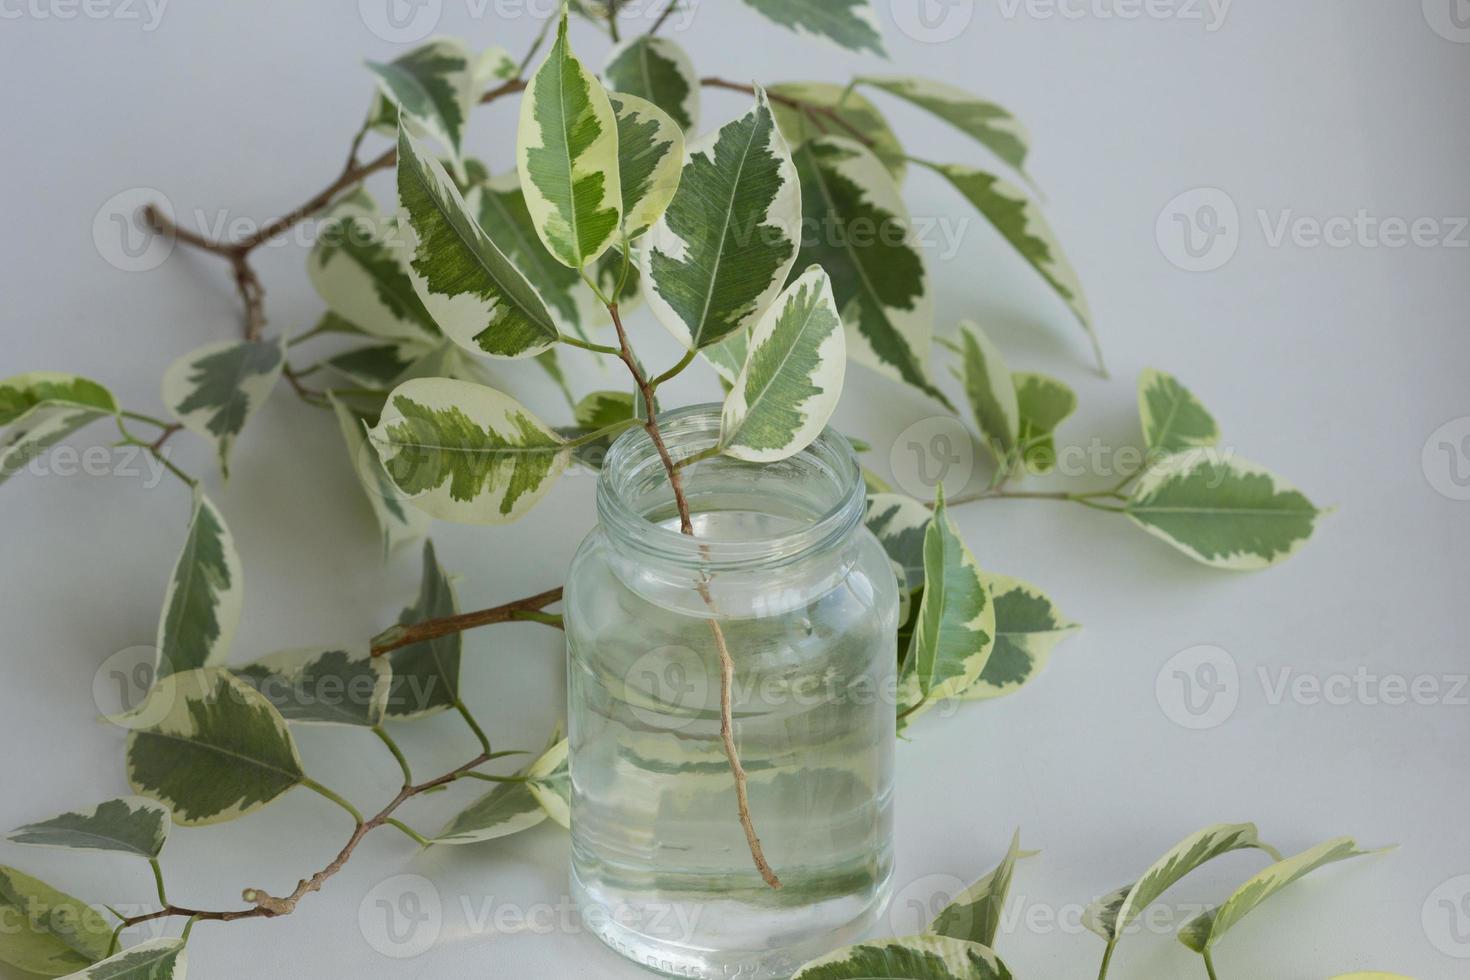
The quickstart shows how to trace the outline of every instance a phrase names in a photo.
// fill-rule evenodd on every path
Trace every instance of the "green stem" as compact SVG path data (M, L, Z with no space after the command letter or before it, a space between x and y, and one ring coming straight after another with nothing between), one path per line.
M161 429L167 429L172 427L172 423L167 422L146 414L126 410L122 410L119 414L124 418L142 422L153 425Z
M512 614L512 620L534 622L560 629L564 629L564 619L561 614L524 610Z
M553 23L557 21L557 17L549 17L544 22L532 45L520 63L517 72L517 78L522 77L544 42Z
M576 447L595 442L601 439L617 435L628 429L642 424L638 419L626 419L570 441L567 446Z
M410 766L405 756L400 748L382 726L376 726L371 730L387 748L394 757L400 767L404 781L404 785L409 786L413 785L413 778Z
M697 351L689 350L674 366L650 381L650 386L656 389L663 384L681 373L694 361Z
M122 417L117 417L116 422L119 430L123 437L122 444L134 446L145 450L170 472L192 489L198 485L198 481L169 460L161 449L157 446L137 438L123 423ZM163 428L170 429L170 425L165 423ZM147 420L153 423L157 420Z
M168 907L170 903L167 897L163 873L159 862L157 858L151 858L149 861L154 877L157 889L158 898L161 906Z
M1213 963L1210 951L1207 948L1202 954L1204 962L1209 980L1218 980L1218 978Z
M483 751L487 755L491 753L491 745L488 737L461 699L456 698L455 707L481 744Z
M1116 940L1108 942L1105 953L1098 976L1098 980L1105 980L1115 948Z
M180 938L182 942L187 943L190 937L193 927L198 920L198 916L191 916L187 921L185 926L181 934Z
M697 463L719 456L723 448L717 444L692 455L679 459L674 465L676 470L680 470Z
M338 805L351 815L359 826L366 822L360 811L343 797L317 782L308 778L302 781L302 785Z
M429 839L404 823L395 818L390 818L385 821L386 825L391 826L399 830L408 836L421 846L426 847L432 846L433 842Z
M467 771L461 775L465 777L495 783L526 783L531 781L528 777L522 776L500 776L472 771Z
M122 932L127 928L127 924L124 922L115 929L112 934L107 951L106 957L110 957L119 951L120 937Z
M561 343L597 353L618 356L621 351L617 348L598 344L569 335L561 334L558 339Z

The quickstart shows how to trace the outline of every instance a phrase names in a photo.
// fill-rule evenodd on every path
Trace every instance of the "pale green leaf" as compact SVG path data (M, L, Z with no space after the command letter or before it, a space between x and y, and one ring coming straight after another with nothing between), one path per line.
M117 722L133 729L128 738L127 757L128 778L133 791L168 805L176 822L184 826L199 826L233 820L263 807L306 780L301 760L282 716L263 695L224 669L206 669L174 674L160 680L139 710Z
M190 524L185 543L171 575L158 628L159 676L223 663L227 658L243 609L243 571L233 538L219 511L201 491L196 491Z
M18 472L53 445L95 420L118 413L118 407L111 393L101 385L78 376L54 372L30 372L0 381L0 427L9 427L0 440L0 484Z
M182 980L186 977L187 955L184 939L162 938L142 942L69 976L66 980Z
M552 737L552 744L541 758L516 774L517 781L500 783L451 820L434 840L436 844L474 844L509 836L538 825L550 817L563 826L569 823L567 752L568 746L558 732Z
M1077 406L1077 397L1071 388L1059 380L1036 373L1017 372L1012 374L1019 414L1019 449L1027 471L1034 474L1044 474L1052 471L1056 464L1055 431L1058 425L1072 414Z
M58 977L83 969L107 955L112 929L99 913L80 901L12 868L0 866L0 921L5 927L0 930L0 961L23 971L48 977Z
M567 463L569 450L565 440L509 396L485 386L446 379L421 379L407 382L392 392L377 427L369 435L392 482L419 508L440 519L464 523L499 524L517 520L545 494Z
M683 134L674 120L653 103L635 96L621 93L609 93L608 97L617 119L619 169L624 226L628 240L638 239L664 214L680 183L685 146Z
M582 270L614 243L624 214L620 189L617 122L607 94L598 80L571 51L564 11L554 46L529 83L521 104L517 151L518 169L532 221L548 251L566 266Z
M389 716L400 720L417 718L453 707L459 702L462 646L462 633L454 632L442 637L421 641L392 651L386 656L393 671L387 709ZM437 560L432 541L426 541L423 552L423 568L419 595L414 604L404 609L399 618L400 626L457 615L459 609L452 582Z
M925 533L924 557L925 585L909 659L913 662L921 691L930 702L952 697L969 688L980 676L995 644L996 612L978 566L947 513L942 486L938 488L933 517Z
M351 464L371 508L380 532L384 557L392 554L403 545L421 539L427 534L433 520L418 508L409 505L391 481L367 437L362 420L333 396L331 400L344 439Z
M610 89L640 97L659 107L689 136L697 134L700 111L700 85L699 78L687 53L673 41L663 37L640 34L617 44L608 54L603 73Z
M1217 445L1220 437L1218 425L1200 401L1173 376L1150 368L1141 373L1138 389L1139 410L1145 443L1151 453L1176 453L1195 448Z
M876 18L869 0L743 0L747 4L773 22L789 29L804 37L820 38L855 52L866 52L886 56Z
M890 492L869 493L865 521L868 528L877 538L893 562L903 570L908 591L922 590L924 582L924 553L926 536L933 514L925 504L911 497Z
M527 770L527 787L551 819L564 828L570 829L570 797L569 742L561 739Z
M1303 547L1327 512L1316 507L1303 493L1258 465L1208 448L1204 448L1162 458L1143 474L1125 506L1125 512L1141 527L1198 561L1217 568L1246 571L1259 570L1284 561Z
M385 390L429 349L415 342L392 342L351 348L327 359L326 364L361 388Z
M141 797L126 797L105 802L88 810L71 812L20 827L8 834L7 839L13 843L67 849L114 851L150 859L157 858L165 844L171 825L169 810L161 804Z
M763 90L748 113L687 146L680 184L667 210L646 236L641 261L650 305L657 318L689 349L703 349L753 324L781 291L796 256L801 220L800 191L789 151L775 124Z
M907 158L905 150L880 110L865 96L846 87L824 82L793 82L774 85L769 88L774 114L784 136L794 150L810 140L832 133L860 139L882 161L896 183L902 183L907 171ZM786 99L798 101L815 111L807 111Z
M933 331L933 299L923 258L912 239L910 219L896 184L877 157L856 141L832 136L809 141L795 154L803 205L803 226L814 231L805 237L798 260L802 266L820 264L830 275L837 304L847 332L849 356L864 366L911 385L950 408L949 400L930 380L926 367Z
M1006 464L1018 445L1020 430L1020 414L1017 392L1010 372L999 350L984 331L974 321L963 321L960 325L962 372L956 372L963 382L967 398L983 440L1000 463Z
M1137 880L1091 903L1084 912L1083 924L1111 944L1115 944L1130 924L1150 905L1181 879L1204 864L1224 854L1243 849L1260 849L1279 861L1280 855L1259 840L1255 824L1220 824L1196 832L1175 845Z
M1024 173L1029 146L1029 137L1023 125L1009 112L1002 107L949 84L921 77L882 77L866 76L858 79L859 83L874 87L905 100L930 112L969 135L1018 172Z
M1328 864L1382 852L1359 849L1353 838L1344 837L1328 841L1274 864L1259 872L1232 893L1224 904L1208 910L1185 925L1178 934L1182 943L1197 952L1206 953L1242 918L1264 902L1300 878Z
M263 695L288 722L375 727L382 722L386 714L392 672L386 660L372 656L366 642L347 645L309 648L278 652L236 670L236 675Z
M398 108L400 123L406 116L421 135L427 134L444 146L458 171L462 169L462 151L464 131L470 114L480 95L480 78L476 66L462 41L447 38L432 41L389 63L368 62L367 66L376 76L382 95Z
M597 391L586 396L577 403L574 412L575 421L577 426L590 432L608 427L635 417L635 397L631 392L615 391Z
M228 341L207 345L176 360L165 371L162 382L162 398L185 428L212 442L216 447L225 476L229 474L229 455L235 441L250 416L265 400L280 377L286 356L286 337L273 341Z
M926 930L927 934L952 938L994 947L1014 873L1015 864L1020 859L1036 852L1022 852L1020 848L1020 833L1017 829L1002 862L992 871L954 899L935 919Z
M988 947L975 943L939 936L917 936L905 938L868 942L842 949L807 964L798 971L793 980L1011 980L1012 974Z
M1012 694L1031 681L1043 670L1056 646L1079 626L1065 618L1046 594L1033 585L1010 577L982 572L981 577L992 599L996 617L996 643L978 680L957 696L965 700L983 700Z
M827 274L815 265L798 277L769 308L752 331L746 362L723 406L719 444L723 453L748 462L772 462L790 457L805 448L822 432L835 409L842 389L846 364L845 337Z

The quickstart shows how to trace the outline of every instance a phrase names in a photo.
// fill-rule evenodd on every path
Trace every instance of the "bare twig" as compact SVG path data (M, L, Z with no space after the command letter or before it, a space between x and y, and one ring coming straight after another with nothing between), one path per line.
M651 26L647 32L648 37L656 34L670 17L679 7L680 0L670 0L669 4L665 8Z
M524 618L528 621L542 622L542 618L530 615L560 601L563 596L563 589L559 587L539 594L487 609L412 624L395 626L375 637L372 646L372 656L379 657L402 647L434 639L481 626L514 621Z
M840 126L854 139L870 148L875 146L874 141L846 118L836 107L826 106L767 90L767 97L770 101L799 111L815 121L825 132L825 127L820 125L822 120L828 120ZM701 85L754 95L756 91L755 86L730 81L717 77L709 76L701 79Z

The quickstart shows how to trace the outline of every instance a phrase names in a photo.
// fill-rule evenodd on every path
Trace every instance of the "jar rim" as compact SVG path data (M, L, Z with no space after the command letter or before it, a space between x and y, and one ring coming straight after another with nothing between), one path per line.
M634 500L640 480L661 479L663 507L671 507L672 493L656 446L645 429L636 426L619 435L606 454L597 487L597 507L602 525L619 545L637 552L643 559L710 571L773 567L801 560L840 545L861 523L865 510L866 488L849 440L827 426L810 445L778 464L747 463L722 455L690 465L681 473L694 515L707 512L698 507L700 478L719 468L745 470L756 476L748 491L752 500L761 500L760 482L800 480L806 489L821 494L826 506L799 527L747 539L735 540L687 535L648 516L653 507L640 508ZM708 402L660 414L660 430L670 456L676 463L718 444L722 405ZM828 484L817 488L804 477Z

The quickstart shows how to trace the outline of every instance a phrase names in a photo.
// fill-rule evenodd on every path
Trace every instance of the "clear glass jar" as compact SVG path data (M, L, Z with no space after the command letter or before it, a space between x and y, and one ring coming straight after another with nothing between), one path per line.
M575 557L564 594L569 666L572 885L587 927L622 955L674 977L783 979L808 960L861 938L887 901L892 871L895 661L898 591L890 560L862 522L865 487L847 440L829 429L804 452L777 464L753 465L718 456L681 471L697 536L683 536L665 470L647 434L637 428L622 435L608 452L598 484L599 523ZM720 733L721 669L710 621L718 620L735 665L732 693L736 743L748 780L750 810L767 858L784 887L771 890L756 869L739 821L734 783ZM720 407L708 404L662 417L663 436L676 461L715 444L720 424Z

